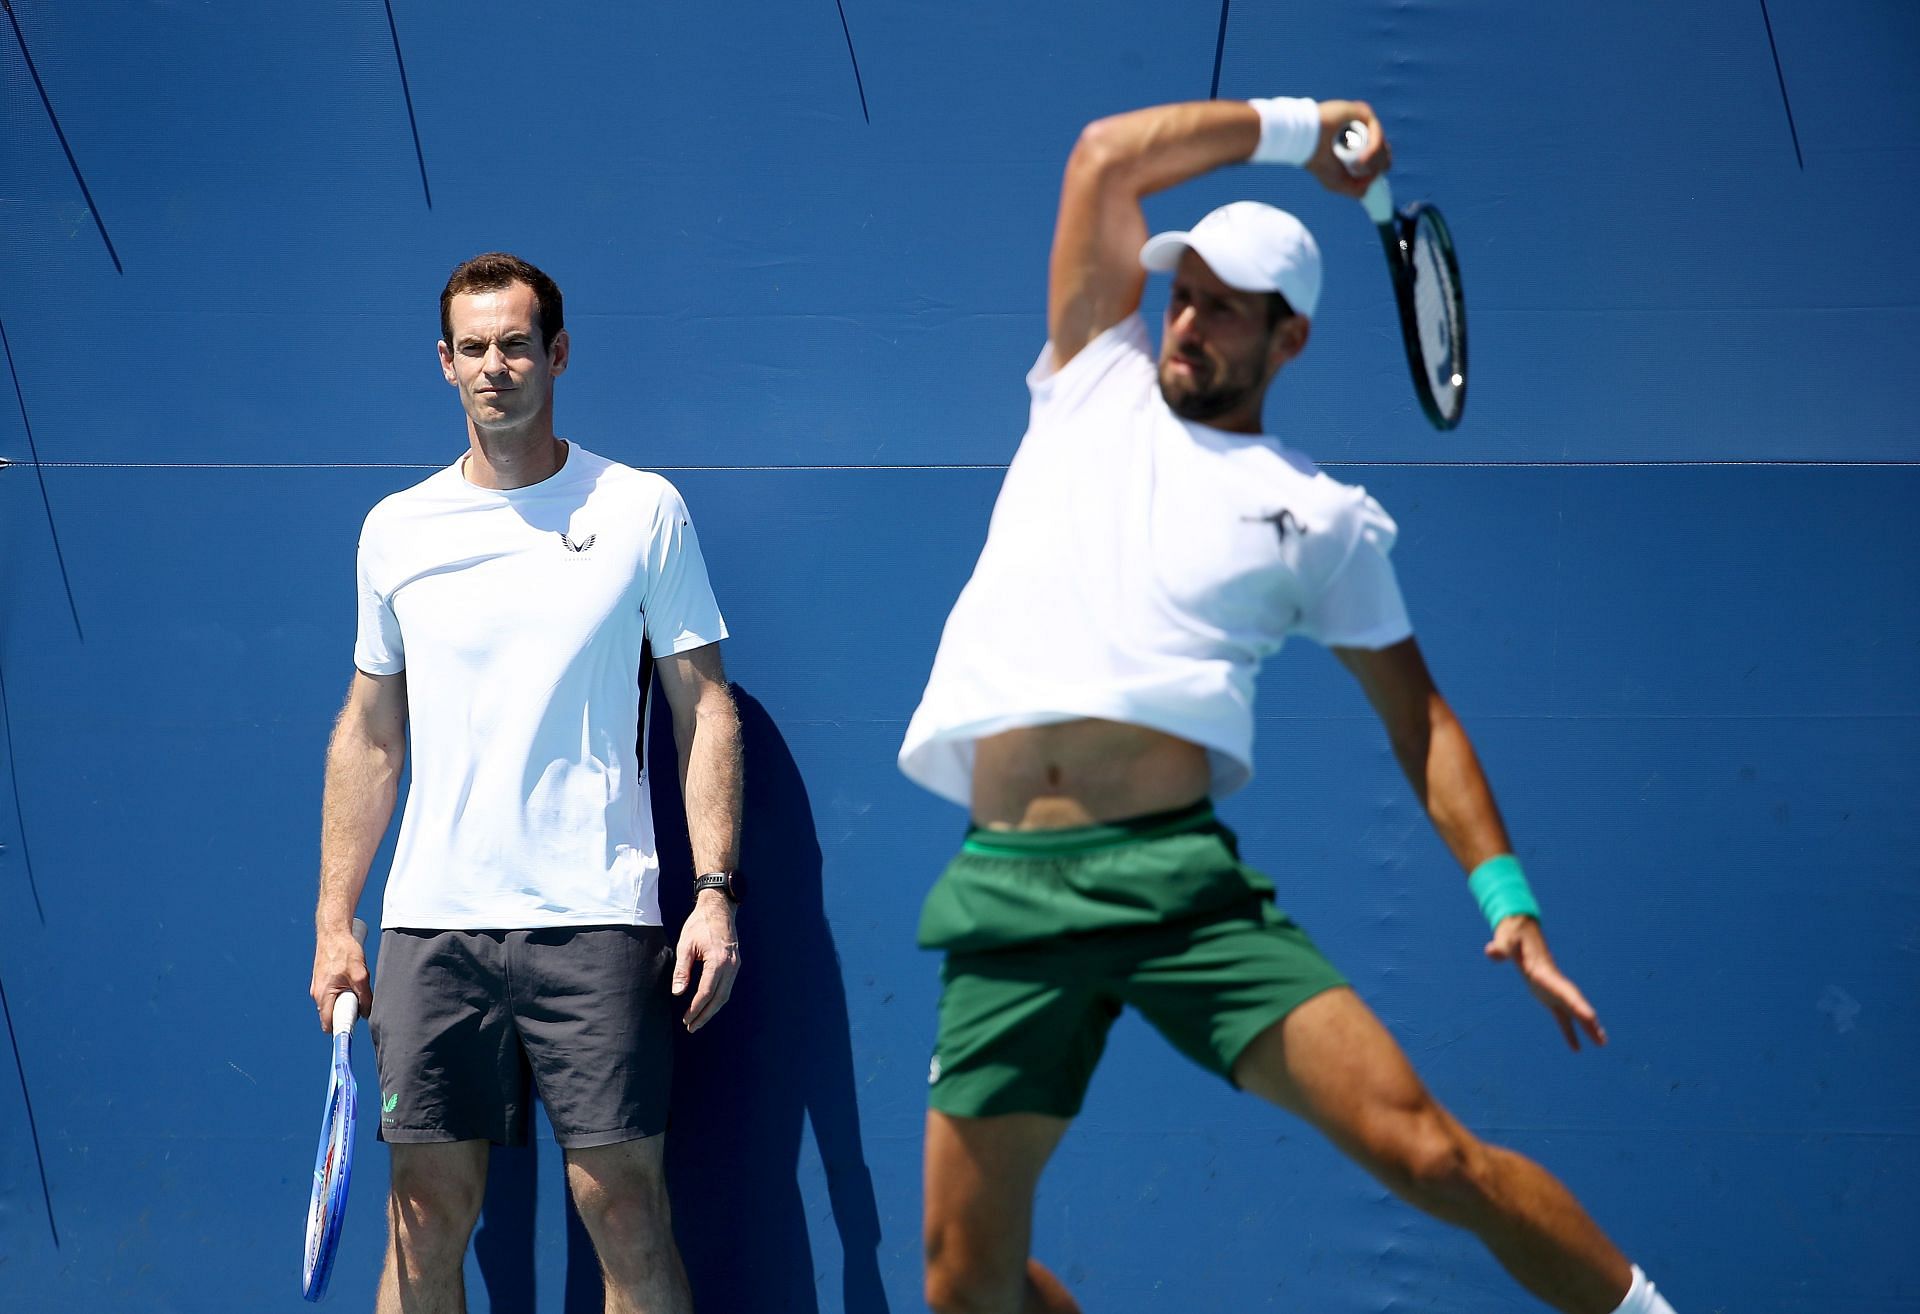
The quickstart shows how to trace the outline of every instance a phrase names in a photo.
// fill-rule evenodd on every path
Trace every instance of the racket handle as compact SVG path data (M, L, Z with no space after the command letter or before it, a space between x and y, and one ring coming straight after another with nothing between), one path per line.
M1350 174L1357 174L1359 157L1370 143L1370 131L1362 121L1351 120L1336 134L1332 146L1333 153ZM1385 174L1378 174L1362 198L1361 203L1371 221L1378 227L1392 223L1393 205L1391 189Z

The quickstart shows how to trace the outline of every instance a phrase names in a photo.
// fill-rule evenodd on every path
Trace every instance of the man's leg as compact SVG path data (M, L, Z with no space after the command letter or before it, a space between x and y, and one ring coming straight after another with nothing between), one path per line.
M599 1147L566 1150L568 1186L599 1257L605 1282L607 1314L693 1314L686 1274L673 1235L663 1167L664 1136L655 1135Z
M483 1201L490 1143L482 1139L447 1143L391 1144L391 1185L388 1209L390 1244L378 1291L375 1314L465 1314L463 1265L468 1242Z
M1033 1200L1040 1173L1069 1124L1065 1119L1025 1112L978 1118L956 1117L930 1109L925 1134L925 1299L935 1314L1079 1314L1079 1307L1055 1277L1029 1256Z
M1435 1216L1474 1232L1515 1279L1546 1303L1568 1314L1612 1314L1629 1290L1632 1267L1564 1187L1530 1159L1477 1140L1429 1095L1391 1035L1351 989L1339 988L1316 995L1260 1034L1233 1064L1236 1083L1309 1121L1401 1197Z

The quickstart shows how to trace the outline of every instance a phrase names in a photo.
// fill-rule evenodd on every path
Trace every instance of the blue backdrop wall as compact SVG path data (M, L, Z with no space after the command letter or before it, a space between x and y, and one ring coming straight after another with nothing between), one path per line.
M1227 811L1289 907L1355 979L1467 1123L1550 1164L1685 1310L1920 1310L1920 1287L1896 1240L1920 1225L1920 895L1916 891L1920 616L1911 507L1920 496L1909 359L1920 345L1920 284L1901 218L1920 201L1920 11L1894 0L1226 5L1211 0L523 6L356 0L309 6L9 0L0 30L0 673L0 978L11 1045L0 1053L0 1308L28 1311L288 1310L326 1051L306 999L321 752L350 670L352 543L365 508L459 452L460 416L434 365L435 294L452 264L484 248L522 252L567 288L576 356L559 394L562 432L609 456L668 471L693 505L728 617L751 760L746 970L729 1011L679 1051L671 1161L682 1243L707 1312L920 1309L918 1142L937 964L911 947L916 907L963 819L900 778L891 759L1025 415L1020 376L1042 339L1044 260L1061 163L1085 120L1162 99L1291 93L1369 98L1394 134L1399 192L1443 201L1463 250L1476 374L1465 427L1438 437L1413 408L1373 237L1357 210L1289 171L1234 170L1154 200L1149 217L1171 227L1240 194L1291 206L1319 233L1330 271L1314 344L1274 398L1270 426L1385 501L1403 526L1397 558L1430 659L1478 737L1567 966L1599 1005L1614 1043L1573 1057L1509 973L1480 960L1483 929L1356 692L1323 653L1291 650L1263 681L1260 778ZM1091 1311L1529 1309L1471 1242L1409 1212L1294 1123L1189 1068L1129 1019L1040 1194L1037 1243ZM596 1286L546 1138L500 1157L470 1276L476 1310L589 1309ZM368 1128L332 1302L362 1307L380 1256L385 1164Z

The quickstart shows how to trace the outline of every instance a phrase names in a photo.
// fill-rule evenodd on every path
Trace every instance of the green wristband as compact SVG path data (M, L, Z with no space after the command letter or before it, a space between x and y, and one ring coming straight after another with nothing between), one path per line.
M1473 870L1469 878L1469 886L1490 926L1496 928L1508 916L1525 915L1540 919L1539 907L1516 857L1511 854L1502 854L1486 860Z

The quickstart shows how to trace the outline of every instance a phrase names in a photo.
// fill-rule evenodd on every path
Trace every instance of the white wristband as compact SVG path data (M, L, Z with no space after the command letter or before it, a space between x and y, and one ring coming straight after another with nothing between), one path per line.
M1312 98L1281 98L1252 99L1247 102L1260 116L1261 133L1258 145L1248 162L1302 165L1312 156L1318 144L1320 129L1318 105Z

